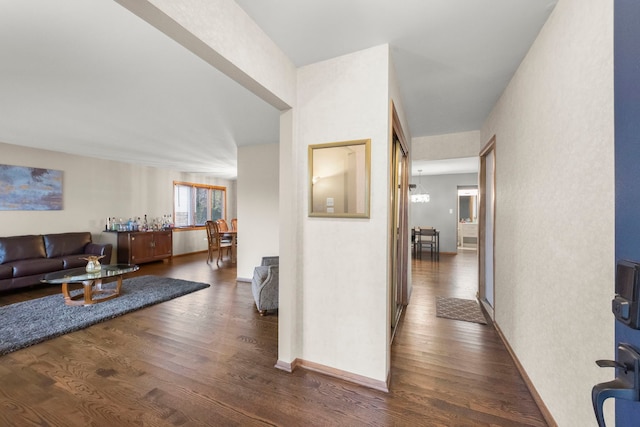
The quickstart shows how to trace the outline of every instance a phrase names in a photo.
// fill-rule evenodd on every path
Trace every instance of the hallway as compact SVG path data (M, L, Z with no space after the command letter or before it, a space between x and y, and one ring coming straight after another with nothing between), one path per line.
M442 254L439 262L431 262L428 257L412 260L413 294L409 305L404 313L393 344L391 386L392 392L398 392L397 386L404 388L420 384L422 396L432 407L429 413L430 421L437 425L452 425L547 426L495 329L491 326L436 317L435 299L439 296L469 299L474 299L477 291L477 251L459 251L457 255Z
M440 262L413 260L413 297L400 322L392 351L390 393L383 393L301 368L290 374L274 368L277 357L277 315L259 316L252 301L250 284L235 281L235 268L225 260L220 269L206 263L206 253L176 257L169 263L145 264L135 275L159 275L210 283L212 287L123 316L0 357L0 424L10 426L37 425L79 425L234 426L547 426L498 336L490 326L435 317L435 296L472 298L475 293L475 251L457 255L442 255ZM0 305L60 292L59 287L49 286L0 296ZM322 308L318 308L318 321L322 321Z

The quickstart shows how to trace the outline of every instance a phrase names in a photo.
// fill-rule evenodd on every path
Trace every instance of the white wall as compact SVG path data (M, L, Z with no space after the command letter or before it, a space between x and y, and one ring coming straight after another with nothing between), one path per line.
M95 242L112 242L103 232L107 217L118 217L143 216L147 214L149 218L173 213L173 180L223 186L227 187L227 218L236 217L236 183L232 181L126 163L91 158L0 143L0 159L3 164L61 170L63 174L63 211L0 211L0 236L78 231L90 231ZM204 230L174 232L174 255L207 250L206 234Z
M302 305L301 314L302 330L301 357L305 360L382 382L386 382L389 320L388 315L388 207L389 115L388 73L389 47L384 45L301 68L298 73L298 98L296 112L297 150L306 154L308 145L313 144L371 138L371 217L367 219L307 218L308 187L303 184L302 241L302 282L298 284ZM299 182L307 183L308 177L307 161L300 162L297 172Z
M613 378L613 372L596 367L594 360L613 358L614 334L610 302L613 295L614 271L614 203L613 42L613 2L597 0L560 0L557 6L482 129L483 144L496 134L495 309L496 321L555 419L560 426L596 426L590 399L591 386Z
M265 144L261 145L238 147L238 227L241 231L239 241L239 249L242 245L242 250L238 252L237 269L237 277L242 280L252 280L254 266L260 265L262 256L279 255L279 150L279 144Z

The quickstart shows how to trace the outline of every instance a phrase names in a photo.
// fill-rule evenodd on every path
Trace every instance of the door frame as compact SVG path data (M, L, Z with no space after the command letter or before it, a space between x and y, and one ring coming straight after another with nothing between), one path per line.
M390 344L393 340L397 324L400 319L404 306L408 305L410 296L408 283L409 247L408 213L409 207L409 146L404 135L401 123L393 101L391 101L390 112L391 116L389 170L391 183L390 187L389 228L389 259L390 263L389 274L389 315L391 331ZM396 140L403 155L401 162L401 175L398 180L396 152Z
M496 199L496 136L494 135L480 152L479 191L479 209L478 213L479 217L478 244L478 299L492 319L494 321L495 297L495 261ZM487 205L490 204L492 216L491 220L492 224L492 267L493 275L492 296L493 306L488 303L486 296L486 247ZM491 174L492 182L487 183L487 156L491 153L493 157ZM487 200L487 186L491 187L491 200Z

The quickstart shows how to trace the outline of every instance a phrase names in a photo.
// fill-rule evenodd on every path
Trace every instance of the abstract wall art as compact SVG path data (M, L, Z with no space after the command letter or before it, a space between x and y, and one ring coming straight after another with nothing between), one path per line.
M63 206L62 183L62 171L0 164L0 210L62 210Z

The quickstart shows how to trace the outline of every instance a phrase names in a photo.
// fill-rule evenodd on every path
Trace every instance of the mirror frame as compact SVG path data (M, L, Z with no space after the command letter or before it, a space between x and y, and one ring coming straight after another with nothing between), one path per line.
M356 140L309 145L308 148L309 191L308 195L309 201L309 217L357 218L370 218L370 185L371 163L371 139ZM362 183L359 187L357 192L364 194L364 208L362 212L351 213L339 212L314 211L314 177L317 177L314 173L314 154L319 150L348 147L362 145L365 145L365 159L363 171L357 171L358 174L362 174ZM350 200L348 202L357 203L357 200Z

